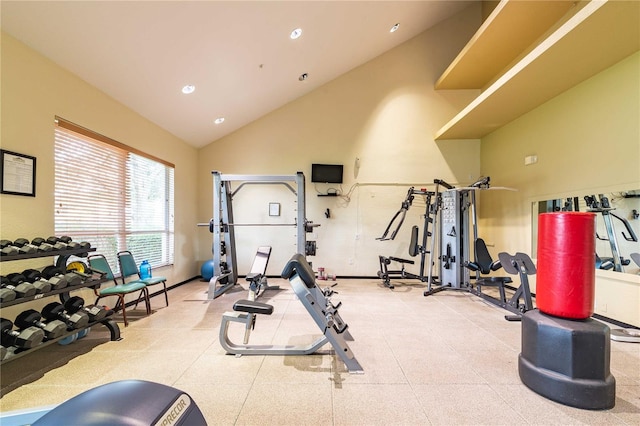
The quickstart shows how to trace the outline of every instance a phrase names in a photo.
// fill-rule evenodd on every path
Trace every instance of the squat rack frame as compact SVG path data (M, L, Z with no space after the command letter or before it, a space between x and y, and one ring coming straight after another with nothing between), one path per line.
M295 226L297 230L297 253L306 256L306 234L307 228L305 194L305 178L303 172L298 172L294 175L249 175L223 174L218 171L212 171L213 181L213 217L209 225L210 230L213 234L213 247L212 245L214 273L209 282L208 300L215 299L234 286L237 282L238 277L234 226L271 226L267 224L244 224L234 223L232 199L245 185L265 184L272 185L282 184L286 187L296 196L297 210L296 222L292 224L278 224L278 226ZM231 182L242 182L236 189L232 191ZM225 254L222 249L224 242Z

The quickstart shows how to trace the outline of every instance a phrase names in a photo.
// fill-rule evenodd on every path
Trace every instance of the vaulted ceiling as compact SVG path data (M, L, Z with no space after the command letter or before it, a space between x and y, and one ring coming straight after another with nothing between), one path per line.
M131 109L195 147L204 146L236 130L415 36L460 11L474 1L136 1L4 1L0 2L3 31L11 35ZM196 87L192 94L182 94L182 88L188 84ZM298 39L289 36L297 27L303 31ZM400 27L394 32L389 31L398 22ZM224 122L216 124L216 118L224 118Z

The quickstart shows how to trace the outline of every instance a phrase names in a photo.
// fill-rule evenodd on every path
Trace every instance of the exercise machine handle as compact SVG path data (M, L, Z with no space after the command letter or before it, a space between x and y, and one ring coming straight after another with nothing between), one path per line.
M454 186L451 185L443 180L439 179L434 179L434 184L441 185L445 187L446 189L451 190L449 189L454 189Z
M626 241L631 241L636 242L638 241L637 237L629 223L626 219L619 216L613 213L609 213L612 214L610 215L621 221L624 225L627 231L630 235L629 237L623 232L621 232Z
M412 203L414 199L414 187L410 187L404 200L401 205L401 208L398 210L389 223L382 236L375 239L383 241L390 239L394 240L403 223L405 219L406 214ZM394 222L400 216L400 220L396 227L389 238L386 237L391 227Z

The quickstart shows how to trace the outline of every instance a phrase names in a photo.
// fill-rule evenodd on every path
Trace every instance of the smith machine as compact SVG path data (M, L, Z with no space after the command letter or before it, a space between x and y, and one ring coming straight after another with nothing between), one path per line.
M314 256L316 251L316 241L307 241L306 234L312 232L314 227L319 226L306 219L305 206L305 178L303 172L298 172L294 175L244 175L222 174L217 171L213 171L213 217L208 224L197 224L201 226L209 226L209 230L213 235L213 243L212 247L214 272L209 284L208 299L215 299L235 285L238 278L234 227L253 226L257 227L270 226L296 227L297 253L306 256ZM297 214L295 223L234 223L232 199L246 185L283 185L296 196L297 208ZM241 182L234 191L231 186L231 182Z

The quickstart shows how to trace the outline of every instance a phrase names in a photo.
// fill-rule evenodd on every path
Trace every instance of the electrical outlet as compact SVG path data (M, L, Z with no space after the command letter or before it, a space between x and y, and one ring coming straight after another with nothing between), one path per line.
M355 264L354 263L354 259L353 258L349 258L348 260L348 264L351 265Z
M360 234L355 234L355 240L359 240L360 238Z

